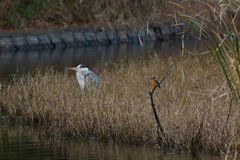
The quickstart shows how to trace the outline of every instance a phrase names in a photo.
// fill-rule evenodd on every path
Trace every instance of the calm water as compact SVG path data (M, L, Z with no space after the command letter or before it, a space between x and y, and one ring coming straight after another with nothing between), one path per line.
M15 126L5 124L1 126L0 133L0 160L32 160L49 159L53 160L58 159L69 159L76 160L74 159L87 160L180 160L178 159L187 160L219 160L221 157L214 155L205 154L201 153L194 155L190 153L178 153L170 152L164 155L159 150L143 146L145 145L132 145L116 144L110 143L106 144L93 142L78 142L71 140L65 140L57 138L53 139L47 138L41 134L41 129L23 126L19 125Z
M143 46L139 44L124 44L120 45L98 46L85 47L75 48L57 49L41 51L29 51L7 52L0 53L0 79L4 79L11 74L25 74L36 69L44 69L47 67L53 67L58 70L62 71L68 67L76 66L79 64L83 64L87 65L90 69L99 72L104 68L105 64L111 62L118 63L126 57L133 59L146 58L150 55L156 54L164 58L171 56L171 57L175 57L182 54L180 48L178 48L182 46L182 42L179 40L175 41L167 41L155 43L152 42L144 43ZM191 51L195 50L202 51L203 45L197 40L192 39L185 41L184 46L186 49Z
M72 159L95 160L100 160L104 159L109 160L130 160L134 159L143 160L147 159L156 160L162 159L167 160L179 160L177 159L190 160L195 159L202 160L209 159L211 160L220 159L220 157L201 153L194 155L190 153L176 153L172 151L165 155L164 155L158 150L143 145L105 144L101 144L93 142L78 142L71 140L64 140L58 136L55 139L47 138L40 129L18 125L16 126L1 123L0 132L0 160L22 159L27 159L31 160L40 159ZM126 57L131 58L134 60L140 58L146 58L150 55L156 54L163 58L170 58L168 57L180 58L177 56L182 54L180 49L178 48L182 46L182 41L170 41L172 42L152 43L146 43L142 46L138 44L129 44L105 46L96 46L76 48L57 49L44 51L30 51L8 52L0 53L0 80L6 79L12 74L22 75L37 69L44 69L47 67L53 67L61 72L68 67L76 66L79 64L85 64L90 68L100 73L107 63L118 63ZM191 39L184 42L185 49L196 52L202 52L204 47L199 41Z

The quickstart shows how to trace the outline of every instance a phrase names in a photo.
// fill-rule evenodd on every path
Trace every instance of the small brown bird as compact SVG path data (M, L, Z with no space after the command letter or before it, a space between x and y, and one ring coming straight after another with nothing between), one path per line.
M153 78L149 78L151 79L150 83L155 86L159 84L158 80L154 77L151 77ZM159 87L160 89L160 86Z

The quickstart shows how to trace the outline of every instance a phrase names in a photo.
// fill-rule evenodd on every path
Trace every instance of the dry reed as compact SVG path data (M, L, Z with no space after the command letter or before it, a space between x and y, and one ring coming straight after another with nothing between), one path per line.
M148 60L144 60L127 64L115 65L113 69L106 69L99 75L101 79L101 85L97 91L91 90L83 92L78 85L74 75L66 70L64 74L57 72L52 69L43 74L40 72L33 76L29 74L20 78L15 77L10 84L4 83L1 89L1 105L8 114L5 119L20 119L28 124L37 123L51 128L49 132L55 135L73 137L81 137L85 138L94 137L102 141L112 142L126 142L147 143L151 142L155 143L157 134L156 129L156 123L153 115L148 93L152 88L149 82L149 78L154 76L160 79L168 68L170 63L164 61L157 57L153 57ZM231 139L239 128L239 104L231 103L231 95L227 94L229 91L220 69L216 63L209 63L213 60L205 60L204 62L199 58L188 58L183 62L175 64L176 70L163 82L162 88L155 90L154 101L161 123L164 128L168 143L177 149L186 149L198 148L218 150L224 148ZM239 135L233 139L239 142Z

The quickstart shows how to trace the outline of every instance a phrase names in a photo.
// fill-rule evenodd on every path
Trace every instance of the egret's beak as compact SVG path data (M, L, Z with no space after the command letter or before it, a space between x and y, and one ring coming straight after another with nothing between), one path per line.
M76 67L71 67L73 68L68 68L69 70L73 70L77 71L79 69Z

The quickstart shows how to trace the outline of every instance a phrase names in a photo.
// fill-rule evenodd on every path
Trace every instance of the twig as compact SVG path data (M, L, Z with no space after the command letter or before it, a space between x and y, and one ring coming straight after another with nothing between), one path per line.
M226 127L229 120L232 108L232 102L234 98L233 96L232 96L229 103L229 108L226 120L224 124L223 123L222 134L224 131L225 126Z
M157 139L158 137L158 142L159 146L163 146L164 143L164 147L166 147L169 145L165 142L163 142L163 138L162 138L163 136L166 140L166 135L163 128L161 124L158 116L157 113L153 98L153 94L156 88L159 88L157 87L161 88L161 83L169 76L171 72L170 72L173 66L173 62L170 67L167 72L166 72L164 76L158 84L153 87L152 91L149 91L150 98L151 102L151 104L155 118L157 125L158 136ZM162 136L160 136L159 131L160 129L160 132Z
M192 137L191 147L194 153L196 149L196 146L199 142L202 136L203 126L204 120L204 116L202 116L202 121L201 119L200 127L199 128L196 136L194 136L194 133L196 128L195 124L194 127Z

